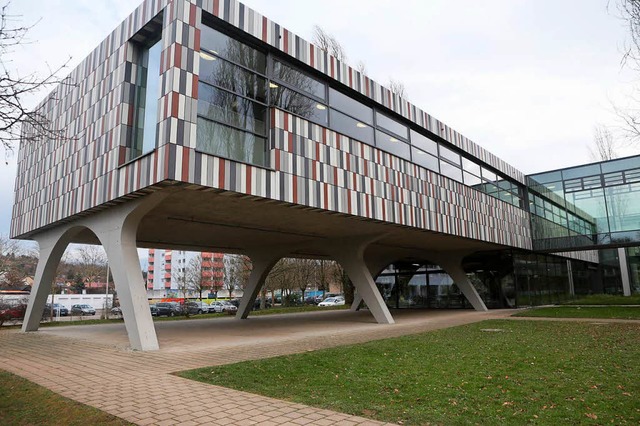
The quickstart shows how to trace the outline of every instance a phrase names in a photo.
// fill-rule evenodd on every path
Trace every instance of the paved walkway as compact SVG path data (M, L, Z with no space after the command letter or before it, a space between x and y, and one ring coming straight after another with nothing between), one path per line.
M182 370L295 353L404 335L491 319L508 317L514 310L482 312L462 311L394 311L396 325L377 325L368 312L332 311L282 315L257 316L241 322L231 318L219 318L155 323L161 349L155 352L136 352L128 350L124 324L114 324L46 328L34 333L20 333L15 330L0 330L0 367L71 399L90 405L139 425L195 425L199 424L234 425L376 425L382 423L358 417L187 380L170 374Z

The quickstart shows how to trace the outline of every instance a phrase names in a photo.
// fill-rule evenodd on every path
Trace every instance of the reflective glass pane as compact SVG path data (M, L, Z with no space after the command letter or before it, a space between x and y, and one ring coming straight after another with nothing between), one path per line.
M466 158L462 158L462 166L463 170L464 170L475 175L476 176L481 176L481 169L480 165L479 165L473 161Z
M441 174L448 177L460 182L463 182L462 174L462 170L456 167L445 161L440 160L440 168Z
M605 198L603 189L597 189L595 190L588 190L569 193L566 195L567 201L575 207L577 212L582 216L585 213L590 216L586 218L589 222L594 222L596 225L598 233L605 233L609 232L608 222L605 202Z
M201 55L199 80L207 82L225 88L234 92L266 103L266 79L256 74L214 56L206 55L207 59Z
M248 68L264 74L266 73L266 55L259 51L243 43L217 31L205 25L201 26L201 48L209 52L217 55Z
M379 127L404 139L408 139L409 135L409 129L404 125L376 111L376 125Z
M600 166L599 164L594 164L590 165L563 170L562 173L563 179L570 179L574 178L581 177L596 175L601 173Z
M158 115L157 112L160 93L160 60L162 48L160 40L148 49L146 84L144 110L144 123L142 152L145 153L153 150L156 146L156 139Z
M631 169L640 168L640 156L636 156L627 158L609 161L601 164L602 172L605 173L626 170Z
M210 154L241 162L249 163L261 166L267 166L267 151L266 139L253 134L241 131L222 124L216 123L199 117L197 131L197 149Z
M472 187L482 184L482 180L478 177L469 173L465 172L463 174L465 184Z
M408 144L402 141L395 137L385 133L379 130L376 130L376 146L383 150L395 155L399 156L403 158L410 159L410 148Z
M281 80L309 94L326 101L325 84L289 66L278 61L274 61L273 79L274 78Z
M611 232L640 230L640 184L636 183L607 188L606 193L607 209L609 216L609 221L611 228Z
M439 150L440 158L442 158L446 159L455 164L459 166L461 163L461 156L452 150L443 146L444 145L440 145Z
M421 150L412 147L411 149L412 157L412 161L417 164L433 171L439 172L439 162L438 158Z
M328 121L327 106L299 93L292 90L287 89L282 86L277 86L270 89L270 104L290 112L306 119L326 126Z
M267 108L261 104L252 101L224 90L215 88L204 83L200 83L199 87L198 114L206 118L226 123L245 130L263 135L266 135L266 112Z
M438 146L436 142L421 134L410 129L411 144L415 146L424 151L436 156L438 155Z
M497 177L495 173L483 167L481 169L481 177L485 179L493 182L497 181Z
M374 132L372 127L360 121L354 119L332 109L330 111L330 122L331 129L348 136L371 145L374 145Z
M562 176L561 171L556 171L552 172L549 172L532 175L529 177L539 183L543 183L562 180Z
M342 93L330 88L329 93L329 100L330 106L360 120L370 125L373 125L373 110L369 107Z

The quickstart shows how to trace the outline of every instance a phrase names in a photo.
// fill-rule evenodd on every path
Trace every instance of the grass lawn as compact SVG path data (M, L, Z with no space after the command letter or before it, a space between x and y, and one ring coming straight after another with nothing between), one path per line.
M108 414L99 410L63 397L40 386L13 374L0 370L0 425L49 425L53 426L62 425L130 425L131 423L117 417Z
M640 307L624 306L584 306L580 307L572 306L556 306L550 307L533 308L520 312L512 316L525 317L540 317L563 318L602 318L625 319L631 319L640 320Z
M564 305L640 305L640 294L636 294L629 296L613 295L599 294L597 295L591 295L582 297L571 301L563 302Z
M428 333L269 359L181 372L181 376L218 385L385 421L407 424L548 424L555 425L578 424L638 424L640 420L640 375L637 365L640 354L640 324L615 324L597 325L582 323L493 320Z

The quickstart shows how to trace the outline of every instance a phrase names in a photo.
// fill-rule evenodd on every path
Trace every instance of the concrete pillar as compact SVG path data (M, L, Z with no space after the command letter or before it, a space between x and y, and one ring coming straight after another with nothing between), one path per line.
M362 298L378 323L383 324L392 324L395 322L379 291L376 286L369 268L366 264L364 258L364 251L368 245L377 240L380 236L369 237L353 238L348 240L334 241L327 246L327 250L334 259L339 262L353 283L358 295Z
M155 193L148 196L111 207L85 219L86 225L93 231L104 246L112 273L130 343L132 349L144 351L157 350L159 346L146 294L146 289L139 261L137 250L137 231L139 223L143 216L160 202L166 195L161 193Z
M38 243L39 247L39 258L34 279L34 282L29 299L22 327L22 332L34 331L38 330L43 313L45 304L53 283L60 260L73 236L77 234L83 228L64 226L60 228L55 228L36 235L34 238Z
M428 253L427 258L437 264L451 277L475 310L482 311L488 311L486 306L468 278L462 266L462 262L463 258L466 253L456 252L438 252L436 253Z
M622 284L623 290L623 296L631 296L631 288L630 281L629 270L626 252L626 248L618 248L618 253Z
M236 319L246 319L251 311L255 300L259 293L269 273L273 267L289 250L278 248L269 247L259 250L254 250L248 254L252 263L252 269L241 300L239 308L236 314Z
M375 282L376 276L386 267L401 256L392 255L384 257L382 256L375 257L367 256L365 262L370 273ZM362 296L356 291L354 294L354 300L350 308L351 311L358 311L360 307L363 300Z
M355 291L357 292L354 292L354 299L352 304L350 308L350 310L355 312L360 310L360 306L363 300L363 299L359 292Z
M575 295L575 291L573 275L572 268L572 263L570 259L566 259L568 277L569 289L569 293L572 297L573 296Z

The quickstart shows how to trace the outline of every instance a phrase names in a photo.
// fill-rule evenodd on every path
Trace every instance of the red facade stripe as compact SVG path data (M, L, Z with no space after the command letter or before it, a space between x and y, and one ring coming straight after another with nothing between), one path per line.
M254 169L250 166L246 166L246 181L245 192L248 194L252 194L251 188L252 184L252 169Z
M190 150L187 148L185 148L183 146L182 150L183 154L182 159L182 179L185 183L189 181L189 164Z
M194 4L190 4L190 10L189 25L193 27L197 26L196 25L196 5Z
M293 183L292 181L293 187L293 202L296 203L297 203L298 199L297 194L297 190L298 184L297 180L298 180L297 176L293 175L292 177Z
M268 32L268 22L267 18L263 16L262 21L262 41L267 42Z
M219 161L219 170L218 174L219 182L219 188L224 188L225 178L225 160L221 159Z

